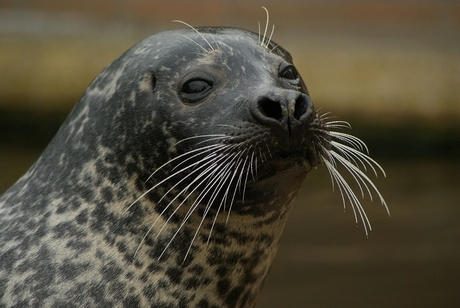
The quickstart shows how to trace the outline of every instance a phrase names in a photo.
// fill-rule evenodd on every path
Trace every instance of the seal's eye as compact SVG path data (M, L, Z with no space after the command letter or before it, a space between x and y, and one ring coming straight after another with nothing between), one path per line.
M300 77L295 67L291 65L287 65L283 63L280 65L279 72L279 77L283 78L284 79L291 84L296 85L298 85L300 81Z
M199 78L195 78L184 82L180 90L180 96L183 101L189 103L194 103L199 101L206 97L209 92L212 88L213 84L211 81Z

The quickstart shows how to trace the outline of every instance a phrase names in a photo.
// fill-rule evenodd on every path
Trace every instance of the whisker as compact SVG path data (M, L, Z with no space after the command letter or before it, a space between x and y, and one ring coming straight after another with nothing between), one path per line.
M280 46L276 44L274 44L274 46L271 50L270 48L270 52L272 52ZM298 88L300 88L299 86Z
M196 163L193 164L185 167L175 172L159 182L155 185L142 194L127 207L123 212L124 215L135 203L136 203L142 198L152 191L160 185L187 169L196 164ZM212 145L205 147L201 148L190 151L178 156L159 167L147 180L147 181L157 172L165 166L176 160L180 157L183 157L193 152L199 151L201 149L210 147L211 148L206 151L211 151L217 149L215 148L228 147L224 145ZM199 153L202 154L204 153Z
M217 164L215 162L215 167L212 172L207 174L206 178L198 184L195 188L187 197L188 198L194 191L196 189L206 181L210 178L212 178L211 185L209 182L205 189L201 192L199 194L196 200L192 204L188 210L177 230L171 238L161 254L160 253L159 260L183 227L192 214L200 204L207 194L215 185L216 178L215 173L220 170L222 166L227 166L226 161L229 155L225 155L221 157L224 161ZM165 224L170 220L168 220Z
M202 49L204 51L207 53L211 52L208 50L200 44L194 40L182 34L178 33L178 35L192 42Z
M344 121L329 121L324 123L324 127L330 129L336 129L334 128L341 129L350 129L352 128L350 124L348 122ZM328 118L324 119L321 120L327 120ZM334 117L329 117L332 118Z
M261 8L264 9L266 13L266 23L264 32L261 44L261 46L265 47L266 46L265 44L266 36L268 28L269 22L269 14L268 9L267 9L264 7Z
M332 141L333 145L337 148L344 150L350 154L355 155L355 157L363 159L372 169L377 178L378 174L374 166L378 168L385 178L386 174L383 168L373 159L367 155L357 150L346 145L337 143Z
M224 134L210 134L208 135L198 135L185 138L175 143L175 145L177 145L185 141L187 141L200 138L207 138L201 142L208 142L216 140L229 139L233 138Z
M331 136L338 139L342 140L343 142L351 145L355 148L361 151L361 152L366 151L367 155L369 152L367 145L360 139L352 135L351 135L344 133L333 131L334 132L330 132Z
M356 196L351 188L346 181L342 176L328 161L324 161L325 164L330 171L334 178L342 194L342 198L345 206L345 200L344 196L346 195L350 203L354 213L355 218L355 222L358 223L358 219L357 214L359 215L363 224L365 231L366 236L368 236L370 230L372 233L372 227L368 218L359 200ZM345 192L345 195L342 193Z
M274 23L272 26L272 30L270 35L268 39L268 41L266 45L267 49L272 39L273 34L274 34L275 27Z
M379 197L380 201L385 207L389 214L389 210L383 197L375 185L364 172L357 167L341 157L340 155L335 155L333 151L332 153L335 157L337 159L341 162L343 166L348 167L350 167L346 169L348 169L352 175L354 174L358 177L368 190L371 201L372 199L372 195L366 183L370 185L377 194ZM355 181L359 184L358 180Z
M379 170L386 178L385 171L376 161L367 155L369 152L367 145L360 139L352 135L338 131L336 130L351 129L351 125L347 121L330 120L334 118L328 113L318 113L319 125L311 128L314 133L314 147L318 146L317 151L323 165L325 165L330 175L333 189L337 186L341 195L344 208L348 202L351 206L357 224L358 218L362 221L366 235L372 231L372 227L365 211L360 201L350 186L337 168L339 163L349 173L358 187L363 199L367 194L372 202L374 193L376 193L380 202L385 208L388 214L390 214L387 204L382 195L373 182L365 172L369 167L377 178Z
M232 162L228 164L223 171L225 173L221 175L221 179L218 187L214 191L211 198L207 204L207 208L210 208L212 204L221 191L221 190L226 183L229 184L216 211L216 214L212 224L210 230L207 241L207 245L208 244L217 218L220 211L223 205L225 211L225 206L228 196L229 190L231 186L232 181L235 175L235 170L231 170L237 168L237 165L235 168L235 160L232 160ZM203 214L203 221L205 217Z
M331 141L332 148L336 150L336 152L343 156L345 158L352 163L357 166L362 166L365 171L367 171L367 167L365 162L359 157L355 154L351 153L348 151L342 146L343 144L338 143L334 141Z
M233 204L236 196L237 191L240 190L241 192L241 188L242 178L248 158L247 155L245 158L239 174L238 179L235 185L233 194L232 198L227 215L226 223L229 223L228 222ZM249 150L246 149L245 151L241 152L241 153L238 158L238 162L235 168L235 176L241 164L241 160L242 156ZM243 190L242 202L244 202L244 198L245 188L246 188L244 185ZM230 186L230 184L228 188L229 190ZM246 184L247 183L243 184L246 185Z
M211 50L215 50L214 48L202 33L197 30L196 28L185 22L180 20L173 20L173 22L180 23L184 25L185 25L193 30L199 35L200 35L210 48ZM203 49L208 53L209 53L209 51L198 43L191 39L185 36L181 35L182 36L189 39L190 40L195 43Z
M165 249L166 250L172 241L177 235L192 214L201 203L201 202L212 189L214 190L208 202L204 212L202 218L192 239L185 256L184 261L187 257L190 251L194 241L210 209L212 204L219 193L221 189L225 183L226 178L225 177L228 172L229 167L229 163L224 163L224 165L220 165L215 171L220 170L218 175L213 174L216 172L212 173L212 180L207 186L199 195L195 201L194 201L179 227L167 245ZM218 168L223 166L225 168Z
M253 181L255 182L254 167L258 166L257 165L257 157L255 157L256 152L254 150L251 155L250 168L251 176ZM257 175L257 172L256 173Z
M215 168L213 167L208 167L208 165L216 163L208 158L212 156L216 156L214 154L210 154L195 164L199 165L199 167L188 174L170 188L162 197L157 203L160 203L165 197L170 192L182 182L200 171L200 170L205 169L193 179L191 183L188 185L169 202L151 225L149 229L146 233L138 246L134 255L135 257L139 250L148 235L151 231L154 226L157 222L169 208L175 200L189 189L195 182L199 181L203 175L207 174L208 170ZM202 182L198 184L192 192L186 197L184 199L173 212L165 222L158 232L155 238L158 238L162 231L174 214L178 211L181 206L196 189L203 183L207 180L209 176L202 181ZM190 168L188 166L181 170Z
M218 144L213 144L207 146L191 150L179 155L168 161L159 167L149 176L145 182L147 182L159 171L166 166L170 164L191 154L191 153L195 153L203 150L204 149L208 149L208 151L212 151L217 147L225 146L224 145Z
M331 155L344 166L354 179L358 186L360 190L362 198L364 198L365 197L363 189L361 184L360 177L358 180L356 173L356 171L352 168L355 166L334 151L330 151ZM364 183L364 185L370 197L371 202L372 200L372 195L366 183Z

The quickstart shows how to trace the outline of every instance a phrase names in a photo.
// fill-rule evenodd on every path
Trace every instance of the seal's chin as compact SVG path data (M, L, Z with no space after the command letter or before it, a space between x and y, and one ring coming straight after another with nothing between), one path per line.
M308 172L312 171L312 166L305 157L295 156L294 157L274 158L267 162L262 167L258 169L258 175L254 182L248 182L246 195L256 196L253 203L252 211L267 211L270 206L275 210L281 205L290 204L285 202L292 199L300 187ZM261 208L254 206L256 204L264 204Z
M295 155L286 155L282 152L280 155L263 164L262 168L259 168L258 172L257 181L259 182L269 180L287 178L298 178L302 180L306 175L306 174L312 170L313 166L307 158L301 156Z

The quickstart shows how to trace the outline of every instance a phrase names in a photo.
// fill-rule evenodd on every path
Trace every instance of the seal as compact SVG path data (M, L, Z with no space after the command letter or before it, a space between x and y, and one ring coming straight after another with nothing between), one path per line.
M344 197L362 219L367 232L370 225L358 199L336 167L337 163L344 165L365 193L375 189L384 204L382 196L359 166L381 167L361 151L365 147L359 139L339 131L347 123L331 120L315 111L309 93L288 52L265 35L235 28L189 28L156 34L138 43L102 71L87 89L44 152L23 177L0 197L0 292L2 306L72 307L76 306L93 307L249 307L254 305L270 267L294 197L307 173L320 162L327 167Z

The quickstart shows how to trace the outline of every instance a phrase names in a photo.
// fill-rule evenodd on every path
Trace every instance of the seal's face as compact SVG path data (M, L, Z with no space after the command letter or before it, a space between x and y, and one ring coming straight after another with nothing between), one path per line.
M304 82L297 71L288 52L271 42L260 44L258 35L247 31L232 29L201 29L197 33L191 30L179 32L166 42L157 37L156 44L163 46L161 58L150 63L146 57L145 69L148 82L148 88L150 104L145 104L161 115L166 115L163 125L170 137L169 143L175 155L168 158L174 160L169 167L182 169L181 177L190 172L195 172L177 186L182 188L200 177L193 185L198 191L208 190L203 197L208 199L213 197L220 202L228 195L228 204L235 193L242 199L241 191L245 189L261 189L265 192L258 195L258 202L251 208L258 211L256 204L268 204L277 195L283 199L297 190L305 175L319 160L314 141L314 128L318 126L318 119ZM212 187L204 180L215 179Z

